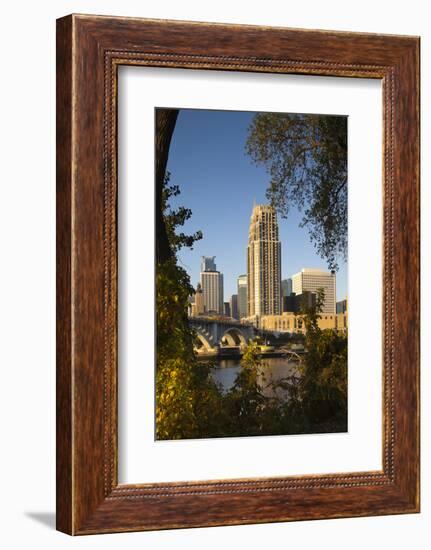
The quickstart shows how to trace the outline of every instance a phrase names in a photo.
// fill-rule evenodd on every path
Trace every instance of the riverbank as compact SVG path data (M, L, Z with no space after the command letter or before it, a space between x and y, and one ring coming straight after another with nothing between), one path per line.
M211 353L201 353L197 354L198 360L205 360L214 359L218 360L223 359L239 359L243 356L243 352L239 350L237 351L230 350L221 352ZM281 358L286 357L286 355L290 353L295 354L299 356L303 356L305 352L304 351L276 350L271 351L264 351L260 353L262 358Z

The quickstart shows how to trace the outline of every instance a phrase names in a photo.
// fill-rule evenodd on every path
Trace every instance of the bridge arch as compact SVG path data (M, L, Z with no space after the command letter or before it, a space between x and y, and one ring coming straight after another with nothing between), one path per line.
M246 346L247 340L242 332L239 328L235 327L231 327L226 330L223 334L221 340L222 344L225 339L230 346Z
M196 349L205 348L205 350L209 351L213 349L213 347L207 338L201 332L197 331L195 331L195 347Z
M211 318L191 317L189 320L189 324L195 335L195 349L202 352L207 351L211 353L217 352L218 346L245 347L248 342L254 335L254 327L251 325L243 325L236 321L228 322L222 319Z

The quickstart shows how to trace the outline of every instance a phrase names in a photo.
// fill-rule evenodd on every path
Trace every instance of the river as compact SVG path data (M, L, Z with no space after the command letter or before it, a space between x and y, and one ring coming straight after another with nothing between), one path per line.
M274 357L272 358L264 358L262 361L263 365L261 370L262 374L260 382L265 389L264 393L268 396L272 396L275 392L267 385L272 382L276 382L288 376L292 375L297 371L298 363L289 361L282 357ZM237 375L241 368L239 357L238 359L217 359L216 364L211 370L212 375L215 380L220 383L224 391L228 391L233 385Z

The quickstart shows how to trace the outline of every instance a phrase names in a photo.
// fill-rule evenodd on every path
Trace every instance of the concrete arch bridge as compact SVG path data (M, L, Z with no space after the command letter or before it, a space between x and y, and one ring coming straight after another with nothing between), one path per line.
M227 320L218 318L204 317L189 317L189 323L196 335L196 344L195 348L198 353L203 353L214 354L219 352L221 348L228 348L243 349L251 338L252 340L255 335L255 328L251 325L239 323L234 320Z

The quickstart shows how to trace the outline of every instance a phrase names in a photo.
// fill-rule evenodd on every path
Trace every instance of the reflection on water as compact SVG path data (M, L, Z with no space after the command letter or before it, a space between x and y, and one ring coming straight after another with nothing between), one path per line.
M259 381L261 385L265 388L264 392L266 396L271 396L275 393L270 386L271 382L277 382L282 379L292 375L297 372L298 363L288 361L282 357L266 358L262 361L261 375ZM214 379L219 382L226 392L232 387L241 368L239 357L238 359L218 359L216 365L211 369L211 373Z

